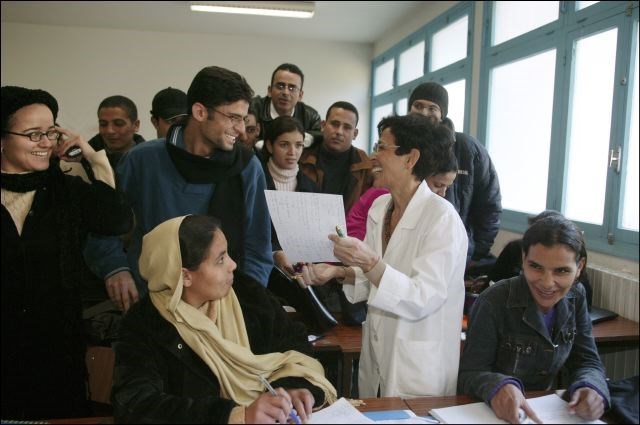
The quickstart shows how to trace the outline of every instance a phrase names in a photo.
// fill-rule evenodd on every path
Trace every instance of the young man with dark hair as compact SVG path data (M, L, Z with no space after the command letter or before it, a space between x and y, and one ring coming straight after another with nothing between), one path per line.
M268 87L268 96L263 97L257 96L251 101L251 106L256 112L258 121L261 125L259 139L264 139L264 135L274 119L280 116L291 116L300 122L305 130L305 146L309 146L321 136L321 118L316 110L302 102L303 92L304 75L298 66L288 63L283 63L273 71L270 85Z
M496 261L490 250L498 232L502 210L500 188L497 174L487 150L475 138L460 132L455 132L455 141L453 148L458 164L457 176L450 190L446 192L446 199L452 203L458 212L466 228L469 240L467 258L467 275L474 277L484 273ZM442 86L433 82L419 84L411 93L408 104L409 112L424 115L436 122L441 122L455 131L452 121L447 117L448 107L448 91Z
M85 257L94 272L105 279L110 298L125 311L140 296L147 295L147 287L139 275L138 262L143 236L160 223L170 218L187 214L209 214L220 219L229 244L229 254L238 264L238 268L265 286L272 268L270 219L264 193L266 185L261 165L251 152L241 148L236 141L239 135L245 131L245 119L253 92L243 77L226 69L212 66L203 69L196 75L187 93L187 103L190 113L185 122L172 127L166 139L147 142L133 149L123 159L116 170L119 182L134 210L136 223L130 244L125 254L119 239L93 238L88 242Z
M107 153L107 157L111 166L115 169L121 157L128 151L138 144L145 141L143 137L137 134L140 124L136 105L132 100L124 96L119 95L115 95L106 98L100 103L97 111L99 127L99 133L89 140L88 142L96 151L104 149Z

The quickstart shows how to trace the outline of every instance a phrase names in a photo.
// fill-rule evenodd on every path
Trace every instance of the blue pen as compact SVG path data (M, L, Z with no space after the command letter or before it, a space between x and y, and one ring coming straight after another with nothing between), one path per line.
M262 383L272 396L278 396L277 392L275 390L265 378L261 375L257 375ZM295 424L301 424L301 421L295 409L292 409L288 416L293 422Z

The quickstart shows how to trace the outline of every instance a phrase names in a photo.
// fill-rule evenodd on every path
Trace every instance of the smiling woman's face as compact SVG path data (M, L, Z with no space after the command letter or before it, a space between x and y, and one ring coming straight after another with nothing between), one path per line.
M535 244L529 247L528 254L523 256L523 272L534 300L542 311L546 312L565 296L579 275L584 265L584 258L576 263L576 253L563 244L556 244L550 247L539 244Z
M2 144L3 152L1 158L1 167L4 172L17 173L46 170L49 166L49 160L56 141L51 141L43 134L39 142L32 142L28 136L4 133L2 137ZM7 131L18 133L29 134L35 132L40 132L44 133L48 130L54 129L54 121L52 112L48 107L42 104L31 104L16 111L10 119Z

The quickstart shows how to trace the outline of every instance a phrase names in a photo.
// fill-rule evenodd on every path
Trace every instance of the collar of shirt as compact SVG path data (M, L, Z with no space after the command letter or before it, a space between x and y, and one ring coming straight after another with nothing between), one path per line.
M279 117L280 116L274 106L272 101L270 99L270 114L272 119L275 119ZM294 117L293 116L294 111L295 113L295 108L294 108L290 116Z

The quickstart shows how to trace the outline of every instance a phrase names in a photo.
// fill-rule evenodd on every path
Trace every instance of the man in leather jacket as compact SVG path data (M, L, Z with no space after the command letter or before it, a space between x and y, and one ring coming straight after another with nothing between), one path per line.
M272 74L271 83L267 89L268 96L263 97L257 96L252 99L251 108L255 110L260 128L259 140L263 140L264 136L274 119L282 115L292 116L300 122L305 130L305 146L309 146L321 136L321 117L315 109L301 102L304 94L303 90L304 76L300 68L293 64L285 63L277 67Z

